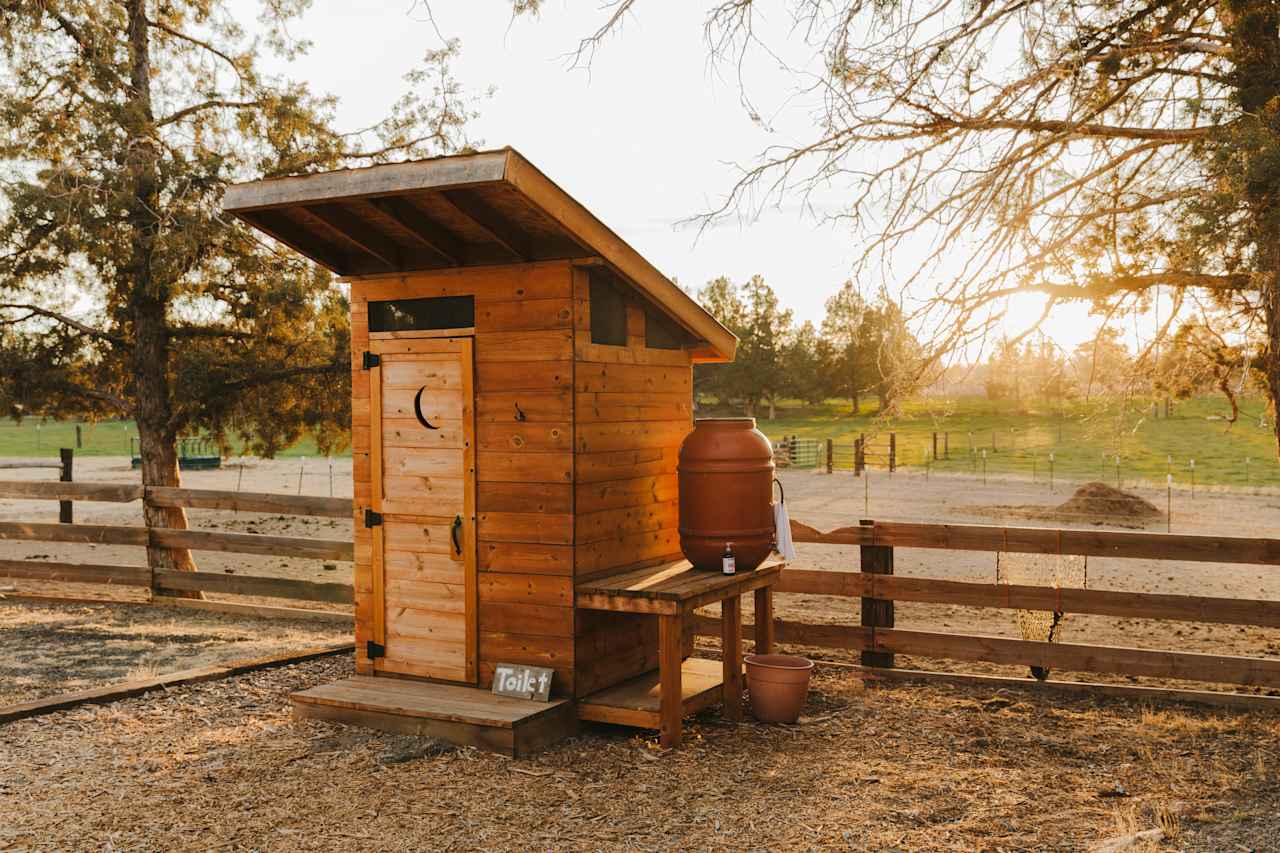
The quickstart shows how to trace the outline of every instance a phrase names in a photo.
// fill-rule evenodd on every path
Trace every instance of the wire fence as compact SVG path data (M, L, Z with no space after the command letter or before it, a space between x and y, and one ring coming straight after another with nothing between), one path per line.
M1201 458L1151 450L1099 451L1096 446L1049 442L1034 443L1014 430L999 430L983 434L938 432L905 436L894 432L833 438L785 436L773 442L778 467L821 470L831 473L850 472L859 477L868 469L895 473L904 469L930 476L936 473L966 474L982 478L1013 477L1043 484L1051 490L1063 482L1099 481L1118 488L1175 489L1193 493L1225 489L1265 492L1280 491L1280 465L1274 457L1242 455L1237 459L1224 457L1222 451L1208 448Z

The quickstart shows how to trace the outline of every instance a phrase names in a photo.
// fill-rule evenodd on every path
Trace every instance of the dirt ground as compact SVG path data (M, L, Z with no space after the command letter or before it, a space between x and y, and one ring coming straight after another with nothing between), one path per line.
M305 621L268 620L157 607L125 605L35 604L28 602L0 601L0 632L5 648L19 652L0 656L0 705L23 702L60 693L81 690L234 660L258 658L349 640L350 628L340 624Z
M0 726L0 847L9 849L288 850L952 850L975 851L1084 850L1099 839L1164 825L1172 836L1165 850L1273 850L1280 723L1274 716L1141 707L1121 702L1049 698L914 685L865 688L845 671L820 670L800 726L728 725L710 711L693 723L686 746L668 753L627 729L598 726L534 758L518 761L412 738L289 718L287 693L349 674L350 658L332 658Z

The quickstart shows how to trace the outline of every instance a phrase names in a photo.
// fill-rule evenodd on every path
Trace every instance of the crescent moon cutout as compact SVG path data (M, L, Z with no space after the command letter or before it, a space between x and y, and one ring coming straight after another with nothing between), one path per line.
M422 425L428 429L434 430L438 430L439 428L430 424L424 416L421 409L421 397L427 387L424 384L417 392L414 399L414 412L417 419Z

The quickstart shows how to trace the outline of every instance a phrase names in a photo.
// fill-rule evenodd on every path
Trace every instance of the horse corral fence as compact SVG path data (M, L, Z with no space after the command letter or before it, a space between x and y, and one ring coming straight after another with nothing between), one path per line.
M825 533L793 520L793 538L797 543L859 547L858 571L785 568L776 593L859 598L858 624L814 624L773 618L771 611L756 614L770 623L777 643L860 652L864 671L880 678L918 678L1035 685L1027 680L896 668L896 655L1033 667L1048 670L1237 685L1274 695L1063 681L1046 682L1043 687L1242 707L1280 708L1280 659L1025 640L1005 637L903 629L896 624L894 602L907 601L981 608L1280 628L1280 601L894 576L895 547L1017 554L1066 555L1280 566L1280 540L1272 539L1070 529L866 521ZM0 576L38 580L143 587L157 600L199 592L351 604L352 585L263 576L157 570L152 568L0 559ZM351 561L352 541L124 526L0 522L0 539L182 548ZM0 498L127 502L146 499L156 505L349 518L353 507L348 499L84 483L0 482ZM280 616L313 611L245 606L235 612ZM694 623L698 633L719 636L719 618L702 616Z
M162 570L144 565L111 565L4 559L0 561L0 577L66 583L87 583L147 589L152 599L168 601L201 592L343 604L353 603L352 584L252 575ZM354 542L345 540L135 526L50 523L0 522L0 540L13 540L134 546L141 548L170 548L342 561L354 560ZM333 518L352 518L352 505L349 499L118 484L0 481L0 498L125 503L142 500L153 506L212 509Z

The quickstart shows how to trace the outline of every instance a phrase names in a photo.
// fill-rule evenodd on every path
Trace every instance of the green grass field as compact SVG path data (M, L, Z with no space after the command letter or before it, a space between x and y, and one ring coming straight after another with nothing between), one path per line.
M759 427L774 440L790 435L824 444L827 437L835 441L837 466L851 468L853 439L866 434L871 468L885 468L889 432L896 433L898 466L918 469L932 453L932 432L940 433L935 471L981 473L985 448L987 473L1048 478L1051 452L1055 477L1074 480L1095 479L1116 483L1116 455L1120 457L1120 482L1162 485L1169 469L1180 488L1191 484L1190 460L1194 459L1196 484L1280 487L1280 471L1269 421L1259 425L1266 404L1259 397L1242 400L1240 420L1232 426L1221 419L1228 409L1221 396L1209 396L1176 403L1172 418L1152 417L1152 400L1096 404L1070 403L1064 409L1046 402L997 402L979 398L912 400L891 420L880 419L872 400L858 417L851 416L848 401L832 401L817 407L781 406L776 419L758 418ZM75 447L75 423L28 419L20 424L0 421L0 457L56 457L59 447ZM132 422L113 421L82 425L82 456L124 456L136 431ZM318 456L314 443L307 439L279 455L285 457ZM700 416L739 414L711 406L700 409ZM944 434L949 436L949 455L944 455Z
M136 439L137 431L133 421L107 421L80 424L82 447L76 447L76 422L45 420L30 417L18 424L10 420L0 421L0 458L26 458L47 457L56 459L60 447L76 448L77 456L124 456L130 454L130 439ZM282 457L318 456L315 444L308 438L278 455Z
M773 421L761 416L757 424L772 439L795 435L803 439L835 439L837 465L852 466L852 442L860 433L867 436L870 466L885 468L889 432L896 433L898 466L918 469L932 453L932 432L939 432L936 471L981 473L985 448L987 473L1048 477L1052 452L1054 475L1066 479L1095 479L1115 484L1118 455L1121 483L1163 484L1169 471L1180 488L1190 485L1193 458L1197 485L1280 486L1280 466L1269 419L1259 422L1267 407L1260 397L1242 400L1240 419L1233 425L1222 419L1229 410L1222 396L1209 396L1175 403L1172 418L1152 417L1152 400L1098 404L1068 403L1063 411L1057 403L992 401L975 397L955 400L917 399L905 404L899 417L882 421L872 400L859 417L852 417L848 402L830 401L821 407L784 407ZM944 456L944 434L949 434L949 455Z

